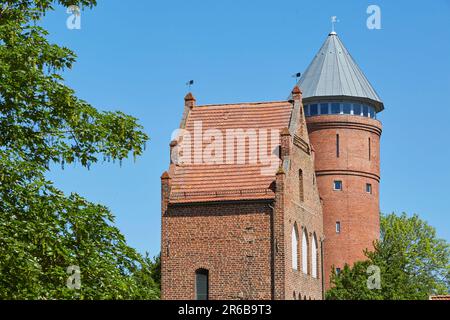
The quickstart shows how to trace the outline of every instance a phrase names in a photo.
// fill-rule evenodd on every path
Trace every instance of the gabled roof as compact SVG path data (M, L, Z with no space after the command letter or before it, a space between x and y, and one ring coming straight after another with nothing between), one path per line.
M297 84L301 89L303 93L303 99L330 97L339 98L347 97L360 99L372 103L376 108L377 112L381 111L385 108L380 98L335 32L331 32L307 69L300 78Z
M292 103L285 101L279 102L249 103L200 106L194 106L190 111L184 128L189 131L193 141L194 127L195 123L201 123L203 135L210 129L219 130L223 135L224 164L177 164L171 175L171 190L169 198L170 203L180 203L204 201L264 199L274 199L274 194L271 185L274 180L279 163L271 174L262 174L262 170L270 165L264 165L258 160L256 164L249 164L249 158L248 154L250 139L246 141L246 155L244 164L238 164L236 160L231 164L225 163L226 130L231 129L242 129L248 132L249 129L255 129L258 134L261 129L266 129L268 138L267 154L272 154L270 138L272 129L281 130L289 126L292 108ZM236 158L238 144L234 142L234 154ZM192 146L191 153L193 159L195 150ZM279 144L279 134L276 142ZM208 143L204 143L204 149Z

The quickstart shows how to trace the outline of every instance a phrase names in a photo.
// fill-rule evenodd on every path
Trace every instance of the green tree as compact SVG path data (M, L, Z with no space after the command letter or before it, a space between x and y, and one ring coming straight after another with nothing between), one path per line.
M356 262L352 267L346 265L338 275L333 271L331 278L333 286L326 294L327 299L376 299L380 300L421 299L428 299L429 295L436 294L448 294L450 286L450 246L445 240L437 238L435 229L416 215L409 217L404 213L399 216L392 214L381 217L381 229L380 240L375 242L373 251L366 251L367 261ZM367 269L372 265L378 267L380 271L381 289L369 289L367 283L368 278L374 274Z
M0 299L153 299L159 296L158 285L154 282L152 272L153 262L143 257L126 244L124 237L114 225L114 217L106 207L89 202L77 194L65 195L44 177L53 163L63 166L76 162L89 169L91 165L99 161L121 161L131 155L136 157L142 154L147 137L135 118L120 112L102 112L75 96L74 91L64 84L63 72L72 67L76 56L70 49L47 42L47 31L38 25L42 17L55 5L89 7L96 6L96 0L0 0ZM81 288L77 290L66 286L68 266L79 266L81 274Z

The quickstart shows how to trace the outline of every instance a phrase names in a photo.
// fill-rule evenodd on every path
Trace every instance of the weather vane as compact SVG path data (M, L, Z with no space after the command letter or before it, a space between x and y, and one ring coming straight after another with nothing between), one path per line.
M296 79L296 84L301 76L301 73L299 72L296 73L291 76Z
M186 82L186 87L187 85L190 92L191 87L194 83L194 80L188 80L190 81Z
M338 19L337 21L337 16L332 16L331 18L332 32L335 33L335 24L340 21Z

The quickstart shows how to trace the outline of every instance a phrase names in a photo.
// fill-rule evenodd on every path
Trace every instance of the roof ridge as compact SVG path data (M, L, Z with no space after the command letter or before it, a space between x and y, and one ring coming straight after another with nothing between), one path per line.
M280 104L283 103L290 104L290 101L288 100L276 100L274 101L253 102L247 102L231 103L213 104L209 104L197 105L194 107L202 107L221 106L226 106L231 105L229 106L240 105L254 105L280 103Z

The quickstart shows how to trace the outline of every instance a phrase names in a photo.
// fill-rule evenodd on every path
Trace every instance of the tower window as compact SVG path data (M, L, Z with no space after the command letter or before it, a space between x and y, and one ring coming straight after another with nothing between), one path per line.
M340 221L337 221L336 224L336 233L338 233L338 235L341 231L341 225Z
M369 183L367 183L366 186L366 192L370 194L372 194L372 185Z
M340 154L340 138L339 134L336 134L336 157L339 158Z
M208 300L209 280L209 274L208 270L204 269L198 269L196 272L196 300Z
M368 113L369 107L366 105L364 105L363 108L363 116L368 117Z
M339 275L341 271L341 268L336 268L336 274Z
M310 115L309 110L309 105L304 105L303 108L304 106L304 110L305 116L309 116Z
M353 114L356 115L361 116L362 111L361 109L361 105L359 104L353 104Z
M340 114L341 110L340 109L340 103L331 103L331 114Z
M333 185L333 189L337 191L339 190L340 192L343 188L343 185L341 180L338 180L334 181Z
M321 103L320 106L320 112L322 115L327 114L329 114L328 103Z
M369 162L371 159L371 139L369 136L368 141L368 150Z
M299 189L299 201L303 202L304 200L304 185L303 176L303 172L300 168L299 171Z
M310 108L309 112L310 116L313 116L318 115L318 105L316 104L313 104L309 105L309 110Z
M346 114L350 114L351 112L351 104L349 103L344 103L343 106L343 113Z

